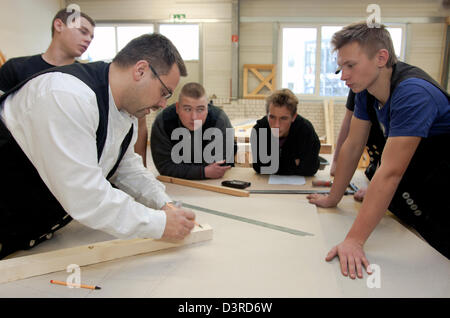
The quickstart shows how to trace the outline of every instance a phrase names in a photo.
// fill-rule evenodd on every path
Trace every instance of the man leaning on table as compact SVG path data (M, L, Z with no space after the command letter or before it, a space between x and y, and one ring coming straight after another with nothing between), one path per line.
M40 243L73 219L89 227L106 232L119 238L146 238L181 239L190 233L194 225L194 212L167 205L171 200L165 192L165 188L143 165L141 158L134 152L133 147L137 137L137 121L154 109L165 108L168 98L176 87L181 76L187 75L184 63L174 45L164 36L157 34L140 36L131 41L119 52L111 63L100 62L85 64L80 63L51 69L23 83L0 98L0 162L2 181L7 186L3 188L0 204L0 259L17 250L30 248Z
M388 208L405 223L414 227L428 243L448 258L450 254L450 201L445 199L448 195L448 181L450 177L450 158L443 156L443 145L450 145L450 107L448 94L427 74L418 68L396 60L390 35L383 25L372 26L363 22L350 25L335 33L332 39L332 44L338 52L338 64L342 73L341 77L355 94L355 110L351 122L349 134L344 143L339 154L334 181L329 195L309 195L309 201L321 207L332 207L337 205L352 177L367 141L371 127L377 130L370 133L381 153L380 165L374 174L356 218L344 241L331 249L326 258L329 262L334 256L339 256L342 274L351 278L362 277L363 265L369 273L369 262L363 250L364 244L383 216Z

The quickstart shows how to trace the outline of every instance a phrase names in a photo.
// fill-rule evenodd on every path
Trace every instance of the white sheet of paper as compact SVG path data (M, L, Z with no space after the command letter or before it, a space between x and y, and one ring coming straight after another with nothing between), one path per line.
M306 183L305 177L303 176L289 175L282 176L284 175L270 175L269 179L268 184L278 184L297 185L302 185Z

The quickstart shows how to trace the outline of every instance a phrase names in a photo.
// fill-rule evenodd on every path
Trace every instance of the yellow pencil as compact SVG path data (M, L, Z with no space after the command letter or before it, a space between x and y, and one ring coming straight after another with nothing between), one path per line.
M55 284L61 285L64 286L70 286L78 288L85 288L87 289L98 290L102 288L98 286L93 286L82 284L69 283L61 281L53 280L51 280L50 283Z

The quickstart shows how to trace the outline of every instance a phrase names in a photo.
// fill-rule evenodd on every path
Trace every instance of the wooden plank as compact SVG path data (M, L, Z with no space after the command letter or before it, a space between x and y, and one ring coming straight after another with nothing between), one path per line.
M331 144L331 137L329 121L329 115L328 100L323 100L324 104L324 119L326 135L326 143Z
M6 61L6 59L2 52L0 50L0 66L2 66Z
M243 96L244 98L247 97L248 93L248 69L244 67L243 80Z
M274 77L274 73L272 72L271 74L261 80L261 82L250 94L250 95L254 94L256 95L265 85L270 91L274 91L274 89L271 83L270 82ZM258 74L260 74L259 71ZM252 68L251 70L253 70Z
M334 131L334 101L332 98L330 101L329 99L328 109L329 121L330 137L330 141L327 143L331 144L332 148L332 152L333 151L335 142Z
M268 70L272 70L275 64L244 64L245 67L249 69L253 68L258 69Z
M243 97L246 99L265 99L269 96L267 95L261 95L247 94L247 95Z
M195 227L189 235L184 240L176 242L148 239L114 240L87 245L20 257L8 259L0 261L0 283L9 282L59 271L64 271L69 264L76 264L79 266L84 266L145 253L176 247L208 240L212 240L213 231L210 225L206 224L202 224L203 228Z
M319 153L322 154L331 154L333 153L332 149L332 145L330 144L321 144L321 147Z
M367 147L365 147L365 148L362 155L361 156L358 164L358 168L363 169L367 168L370 163L370 157L367 151Z
M159 181L171 183L200 189L227 194L235 196L244 197L249 197L249 192L244 190L236 189L208 184L203 183L196 181L189 180L160 175L156 177Z

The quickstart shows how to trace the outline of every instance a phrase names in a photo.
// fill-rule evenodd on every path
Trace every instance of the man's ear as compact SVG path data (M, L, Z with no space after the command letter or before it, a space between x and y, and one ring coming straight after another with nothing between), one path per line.
M297 116L297 113L295 113L291 122L294 122Z
M388 50L384 49L380 49L377 53L377 57L376 55L377 61L377 66L380 67L384 67L387 63L389 59L389 54Z
M55 32L55 33L58 32L62 32L62 31L65 26L64 22L61 19L57 18L56 20L55 18L53 25Z
M148 64L148 62L144 60L141 60L137 62L136 63L133 67L133 78L135 81L139 81L140 80L145 76L145 72L149 69Z

